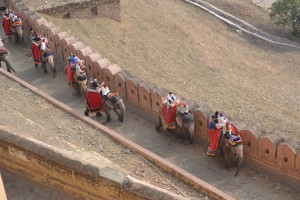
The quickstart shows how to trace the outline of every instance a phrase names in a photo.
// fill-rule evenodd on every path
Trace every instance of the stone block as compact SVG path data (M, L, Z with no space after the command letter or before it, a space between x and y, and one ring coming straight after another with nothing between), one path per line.
M25 3L21 1L17 2L15 2L15 10L14 8L15 14L19 15L20 11L20 8L25 6Z
M102 68L103 78L103 80L108 87L109 87L111 91L114 91L115 90L114 77L117 73L121 72L121 68L117 65L116 64L112 64L112 65L107 66L109 67Z
M261 135L258 141L258 159L262 160L262 161L273 165L275 161L277 148L280 143L284 142L284 138L280 135L275 133L273 133L269 134Z
M158 88L153 84L149 82L141 82L138 87L138 100L140 107L141 107L147 111L150 111L151 113L152 107L152 100L151 95L154 90Z
M77 56L77 51L80 49L84 48L86 46L80 41L78 41L69 45L69 49L70 53L71 53L76 56Z
M67 61L68 57L69 57L70 51L69 46L72 44L77 42L77 39L73 37L70 37L66 38L62 39L62 40L61 44L62 42L63 52L63 60L66 61Z
M196 102L193 100L186 100L185 102L189 107L189 109L193 112L197 109L201 108L200 107L197 102Z
M163 98L170 92L165 88L156 88L156 90L155 88L151 94L151 99L152 103L151 104L152 106L151 111L154 113L158 114L162 106L163 102L162 103L162 98Z
M30 10L29 9L28 7L24 6L20 12L19 15L22 20L24 31L28 33L30 31L29 26L29 25L27 17L30 13L31 14L35 13Z
M54 28L54 24L52 22L48 22L42 25L44 26L41 26L41 37L45 37L48 38L48 30L52 28Z
M92 49L89 47L85 47L83 48L78 50L77 53L77 57L80 59L85 61L85 57L93 53L94 53Z
M56 27L48 29L48 37L49 45L52 50L52 51L56 53L55 40L54 35L63 31L61 29L60 27Z
M214 109L207 105L204 105L194 110L194 114L195 128L194 142L198 143L199 142L203 141L207 141L208 137L208 127L209 121L211 117L212 113L214 113Z
M116 92L118 92L122 99L125 100L127 99L126 86L126 82L130 77L131 79L132 75L129 71L125 70L121 70L121 72L117 73L114 77L114 82L115 86L114 87Z
M289 138L283 143L279 144L279 145L277 149L277 156L275 160L275 165L284 171L291 172L295 172L296 158L296 154L299 152L300 148L300 140L299 142L297 138Z
M33 30L38 34L36 35L41 35L42 26L47 23L46 19L42 18L40 18L35 20L34 19L33 26Z
M244 129L240 130L240 134L243 142L243 146L244 154L252 157L257 158L258 140L262 133L258 127L253 126L249 126Z
M22 4L23 2L20 0L11 0L11 6L13 7L11 7L13 11L17 10L17 8L18 4Z
M29 30L32 29L34 30L34 21L41 18L39 16L35 14L30 14L32 15L27 16L28 22Z
M141 82L142 84L142 80L139 77L135 76L130 77L127 81L126 79L126 86L127 100L132 101L130 102L134 103L138 105L139 103L139 97L138 88L140 84Z
M106 68L111 65L111 63L107 58L103 58L103 59L98 60L95 62L94 63L94 78L97 78L99 82L100 81L104 81L103 76L103 74L102 69Z
M237 135L240 131L241 130L247 127L248 126L244 120L239 118L237 118L229 120L232 122L230 123L233 123L236 128L238 132L238 133L236 133Z
M63 59L63 52L62 39L67 38L69 37L68 33L64 31L62 32L56 33L54 36L54 41L55 45L56 53L59 58Z
M87 75L89 77L94 78L94 62L96 62L96 61L101 59L103 57L97 52L93 52L93 53L86 56L85 57L85 63Z

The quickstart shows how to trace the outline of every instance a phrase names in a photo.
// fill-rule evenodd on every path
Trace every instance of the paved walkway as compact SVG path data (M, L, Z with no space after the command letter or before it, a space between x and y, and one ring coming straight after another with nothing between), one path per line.
M126 104L127 110L125 120L123 123L118 122L117 117L113 114L111 123L106 123L104 117L95 120L138 144L162 157L221 190L238 199L254 199L271 200L292 199L290 200L300 199L299 181L298 183L292 181L268 172L266 169L256 166L246 161L244 162L238 177L234 176L235 169L225 170L223 167L223 160L218 156L213 158L206 155L206 144L195 144L191 145L186 141L179 140L173 136L159 133L155 130L155 123L156 117L148 114L137 108L132 105ZM10 60L17 72L16 76L26 81L55 98L71 107L75 108L83 112L85 104L83 97L77 97L75 92L67 86L63 69L66 63L61 60L55 59L56 66L58 71L58 76L54 79L52 74L44 74L41 68L35 68L31 59L29 38L27 36L23 45L8 42L7 45L11 52ZM1 29L1 35L4 35Z

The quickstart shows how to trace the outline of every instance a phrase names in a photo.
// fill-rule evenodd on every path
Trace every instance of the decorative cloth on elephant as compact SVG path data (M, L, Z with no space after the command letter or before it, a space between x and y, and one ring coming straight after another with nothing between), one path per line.
M3 13L3 17L2 24L3 28L6 35L6 36L11 37L12 37L12 33L10 25L10 20L9 13L5 13L4 15Z
M164 131L165 130L169 129L173 129L176 128L176 117L177 107L175 106L169 107L169 111L167 104L162 104L162 106L159 112L159 114Z
M88 89L86 93L86 105L90 112L95 112L102 111L102 101L103 101L102 97L99 92L92 90Z
M221 129L217 127L214 121L215 117L213 115L209 125L208 134L209 138L208 139L209 143L208 152L207 150L207 155L214 156L219 148L223 137L223 133Z
M33 32L32 41L32 46L31 44L32 54L35 65L38 65L41 61L40 54L40 50L41 38L34 33Z
M242 142L242 140L238 132L238 130L236 126L232 123L228 121L226 123L226 128L225 139L227 139L230 145L235 146L238 144Z

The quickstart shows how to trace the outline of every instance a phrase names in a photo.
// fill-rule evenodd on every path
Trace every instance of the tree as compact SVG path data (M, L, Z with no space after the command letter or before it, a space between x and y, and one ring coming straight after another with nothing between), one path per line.
M271 9L270 15L271 19L276 25L290 28L293 35L298 36L300 36L300 0L279 0L272 4Z

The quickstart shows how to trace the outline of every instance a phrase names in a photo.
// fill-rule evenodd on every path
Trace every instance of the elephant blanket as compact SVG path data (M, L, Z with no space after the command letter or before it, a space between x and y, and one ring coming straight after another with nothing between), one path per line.
M102 102L103 100L101 94L96 90L94 90L88 89L86 93L86 105L90 112L97 112L102 110Z
M218 149L222 141L223 136L223 132L222 129L218 129L213 121L211 121L209 125L208 133L209 139L208 137L209 142L209 146L208 148L207 155L214 156Z
M176 111L177 107L176 106L172 106L169 108L169 112L168 112L166 104L163 104L161 109L159 113L160 117L163 127L164 130L168 129L172 129L176 128Z
M12 37L12 32L10 26L10 18L5 16L3 16L3 21L2 23L4 31L6 35L6 36L11 37Z

